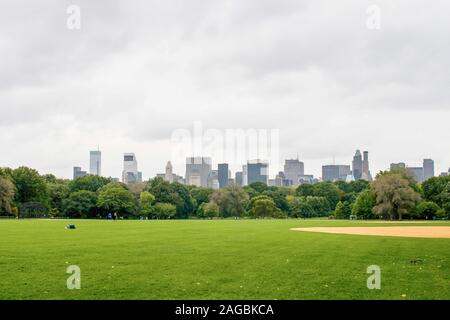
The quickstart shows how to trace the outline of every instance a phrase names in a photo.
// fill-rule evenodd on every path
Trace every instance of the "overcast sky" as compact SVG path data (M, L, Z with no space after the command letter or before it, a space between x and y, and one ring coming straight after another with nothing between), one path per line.
M99 146L103 154L103 175L121 177L123 152L135 152L145 179L162 172L173 151L171 138L174 131L180 129L193 130L194 121L200 121L205 129L279 129L279 160L299 156L305 163L305 172L321 176L321 165L333 163L349 165L356 149L369 150L372 174L389 167L389 163L402 161L412 166L420 166L423 158L435 159L437 174L448 170L450 163L450 2L446 0L365 1L361 0L326 1L318 0L246 0L84 1L2 0L0 10L0 166L27 166L62 177L71 177L73 165L88 169L89 151ZM68 5L77 5L81 10L80 29L68 29ZM371 4L380 7L380 29L368 29L367 20L373 16L367 9ZM176 164L174 172L185 175L183 164ZM272 166L271 176L279 169Z

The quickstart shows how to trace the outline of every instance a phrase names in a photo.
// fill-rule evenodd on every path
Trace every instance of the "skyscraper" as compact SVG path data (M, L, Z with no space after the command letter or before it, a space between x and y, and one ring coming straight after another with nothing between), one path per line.
M356 180L357 180L361 179L363 171L363 161L362 156L360 150L357 150L353 158L352 165L352 173L355 179Z
M86 171L82 171L82 168L80 167L73 167L73 179L75 179L79 177L86 176L87 174L87 172Z
M253 160L247 162L247 184L249 185L255 182L260 182L264 183L268 186L268 163L260 160Z
M221 163L223 164L218 164L218 173L219 187L222 188L226 187L228 185L229 177L229 167L227 163Z
M414 178L419 183L424 181L424 172L423 167L406 167L406 168Z
M291 160L285 160L284 169L284 178L291 181L290 185L296 186L300 184L300 177L304 176L304 163L300 161L297 159L293 159Z
M368 181L371 181L372 179L371 173L369 167L369 160L368 151L364 151L363 154L363 161L362 174L361 179Z
M188 157L186 160L186 185L192 185L202 187L207 187L208 183L208 177L211 172L211 158L205 157Z
M218 172L218 170L212 170L208 176L207 181L207 187L216 190L220 188Z
M351 173L350 165L325 165L323 166L322 167L322 177L323 181L346 181L348 175L352 174Z
M435 176L434 167L434 161L431 159L424 159L423 162L423 171L424 171L423 175L424 180L427 180Z
M402 170L406 168L406 164L404 163L391 163L390 166L390 171Z
M235 174L235 181L236 185L241 186L243 186L243 172L241 171L237 171Z
M133 153L126 153L125 152L123 160L124 158L122 177L122 182L127 184L130 183L138 182L142 182L142 173L138 171L138 166L135 154Z
M94 175L101 176L101 151L97 150L98 151L90 151L90 169L89 171L91 175Z
M164 180L170 182L174 182L173 169L173 167L170 161L168 161L166 165L165 171Z

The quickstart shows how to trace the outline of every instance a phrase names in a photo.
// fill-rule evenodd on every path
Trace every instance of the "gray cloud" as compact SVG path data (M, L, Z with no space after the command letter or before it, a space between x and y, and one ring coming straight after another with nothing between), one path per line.
M265 0L234 1L176 0L163 1L62 1L40 0L31 2L6 0L0 11L0 144L5 151L0 154L0 166L30 165L44 172L52 171L61 176L70 176L72 165L87 166L88 151L100 145L103 151L105 175L120 176L122 152L135 151L145 178L162 170L171 153L170 136L178 128L192 128L194 121L201 120L205 128L224 130L228 128L280 128L280 157L293 157L298 151L306 163L307 171L320 175L320 165L331 162L334 154L337 163L350 163L355 148L371 150L372 171L384 169L393 161L404 161L416 165L425 157L435 158L439 170L446 170L449 165L447 121L450 115L450 82L448 2L441 0L430 5L424 0L377 1L381 11L381 30L366 29L366 9L372 2L351 0L335 3L329 1ZM67 7L70 3L81 7L81 30L66 29ZM182 165L175 170L183 173Z

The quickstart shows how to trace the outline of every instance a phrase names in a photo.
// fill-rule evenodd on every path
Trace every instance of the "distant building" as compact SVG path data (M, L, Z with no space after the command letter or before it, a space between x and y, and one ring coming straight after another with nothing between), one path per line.
M90 151L90 168L89 172L92 176L93 175L101 176L101 151L97 150L99 151Z
M276 176L274 180L274 186L281 187L293 186L292 185L292 180L286 178L285 173L281 171L276 175ZM269 180L269 184L270 186L270 182Z
M363 161L362 174L361 179L368 181L372 181L372 177L369 166L369 155L368 151L364 151L363 154Z
M423 175L424 181L425 181L435 176L434 165L434 161L431 159L424 159L423 162Z
M235 184L239 186L243 186L243 172L239 171L235 173Z
M268 186L268 163L260 160L253 160L247 162L247 166L248 176L247 184L249 185L256 182L260 182L264 183Z
M230 176L229 173L229 165L226 163L221 163L223 164L218 164L218 175L219 187L222 188L226 187L228 185Z
M248 184L248 167L247 165L243 165L242 176L242 186L247 186Z
M314 178L314 175L303 175L299 177L299 184L313 184L318 182L317 179Z
M347 177L347 176L351 174L351 169L349 165L326 165L322 166L322 179L325 181L346 181Z
M360 150L357 150L353 158L352 165L352 173L355 180L359 180L362 178L363 170L363 159Z
M207 187L216 190L220 188L219 179L218 170L212 170L209 175L207 179Z
M390 171L402 170L406 169L406 164L404 163L391 163L390 166Z
M290 185L296 186L300 184L299 179L302 176L304 176L304 163L300 161L297 159L294 159L290 160L285 160L284 169L284 173L285 179L289 180L291 181Z
M170 182L170 183L173 182L174 178L173 173L173 167L170 161L168 161L166 165L164 177L164 180Z
M211 158L205 157L190 157L186 159L186 185L192 185L200 187L207 187L208 183L208 178L211 172Z
M138 165L136 157L134 153L125 153L124 156L123 161L122 182L126 184L130 183L141 182L142 182L142 173L138 171Z
M419 181L419 183L424 181L424 172L423 167L406 167L406 170L411 173L411 174L418 183Z
M73 179L79 178L80 177L88 175L86 171L82 171L82 168L80 167L73 167Z

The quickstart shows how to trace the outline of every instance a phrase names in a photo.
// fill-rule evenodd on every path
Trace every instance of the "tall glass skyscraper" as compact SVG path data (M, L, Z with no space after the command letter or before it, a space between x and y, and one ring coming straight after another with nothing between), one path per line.
M90 151L90 168L89 172L92 176L93 175L101 176L101 151L97 150L99 151Z
M353 158L352 167L352 173L355 180L357 180L361 179L363 171L363 161L362 156L360 150L357 150Z
M219 187L222 188L226 187L228 185L229 177L229 167L227 163L221 163L223 164L218 164L218 175Z

